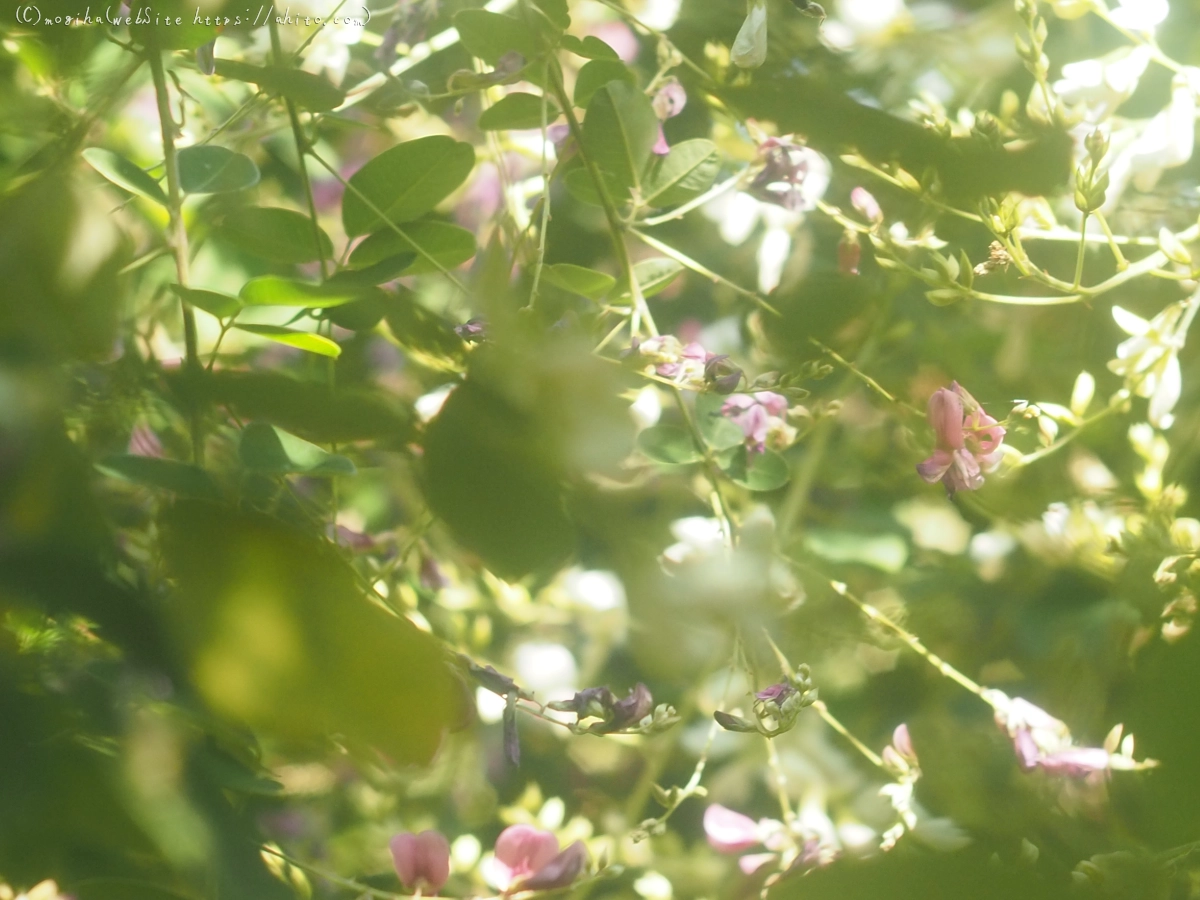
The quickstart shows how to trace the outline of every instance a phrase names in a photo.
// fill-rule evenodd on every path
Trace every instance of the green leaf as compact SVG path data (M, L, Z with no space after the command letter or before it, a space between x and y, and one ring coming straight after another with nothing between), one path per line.
M331 258L333 254L332 242L323 230L319 230L320 253L314 235L312 221L306 216L290 209L265 207L244 207L227 214L220 228L239 248L268 260L283 263L302 263L314 261L322 257Z
M375 263L360 269L345 269L332 276L330 281L339 284L353 284L367 286L383 284L394 280L409 269L420 258L414 253L400 253L387 257Z
M216 292L206 290L185 288L177 284L171 284L170 288L179 298L219 319L226 319L238 313L242 308L242 303L238 298Z
M733 481L753 491L770 491L775 490L787 483L790 477L789 467L785 459L775 451L768 449L761 452L749 453L744 447L734 453L732 460L726 471Z
M807 532L805 538L805 547L810 552L832 562L850 562L864 564L885 572L894 573L902 570L907 560L908 551L906 543L900 536L893 534L872 535L821 529L814 529Z
M280 306L304 308L325 308L343 305L357 299L364 293L358 285L325 284L321 285L292 280L275 276L265 276L248 281L238 294L244 306Z
M117 186L164 206L168 206L168 199L156 180L129 160L117 153L98 147L89 147L82 152L83 159L103 177Z
M582 57L590 59L613 60L620 60L619 53L602 40L592 35L588 35L581 39L573 35L563 35L561 42L562 48Z
M638 89L623 81L610 81L597 90L588 105L583 130L584 147L599 168L614 179L623 191L640 186L640 173L644 170L657 139L659 123L648 98Z
M194 465L166 459L129 454L107 456L96 465L104 473L145 487L167 491L183 496L202 498L215 498L219 496L218 488L206 471Z
M236 329L260 336L272 341L290 346L316 354L334 358L340 355L341 347L335 342L321 335L274 325L247 325L233 325Z
M666 289L683 269L682 265L674 260L664 257L659 257L641 261L634 265L635 276L644 297L651 297ZM621 278L615 290L617 299L629 296L629 286L626 278Z
M176 13L182 13L183 22L177 25L147 24L129 23L129 35L135 41L145 47L153 47L159 50L192 50L214 40L219 35L219 29L214 25L195 24L194 20L195 10L189 15L183 7L176 7ZM143 10L154 13L155 7L143 6ZM136 8L132 14L137 15Z
M355 248L350 257L350 264L360 269L375 265L399 254L413 252L414 245L421 248L437 263L447 269L455 268L473 257L477 249L474 235L470 231L451 224L432 220L427 220L396 227L407 239L403 238L390 228L372 234ZM438 271L437 266L420 254L403 273L411 275Z
M536 34L517 18L480 9L462 10L453 16L453 23L460 36L461 43L475 56L493 66L506 54L513 51L520 53L529 62L540 54L540 48Z
M388 327L397 344L404 349L407 356L422 366L441 372L459 372L463 369L464 344L461 338L455 333L451 324L438 314L421 305L411 291L402 290L397 297L389 299L385 316Z
M745 436L741 428L721 412L723 406L727 398L723 395L712 393L703 393L696 396L695 413L698 427L707 444L715 451L722 451L741 446L745 441Z
M571 20L569 14L568 4L567 0L534 0L536 8L540 10L551 24L560 32L564 31L570 27Z
M327 79L319 75L292 68L272 66L262 67L219 58L215 63L215 73L223 77L256 84L266 92L283 96L314 112L329 111L341 105L345 98L344 93Z
M202 769L223 788L237 793L254 796L279 797L285 793L284 785L268 777L266 772L257 772L234 757L212 746L205 745L197 754L197 761Z
M390 397L362 388L339 386L335 392L323 381L304 381L279 372L257 371L215 371L196 384L195 402L230 407L242 420L267 420L311 441L324 443L375 440L389 446L401 447L413 439L411 414ZM168 375L173 392L187 397L188 385L184 372Z
M648 206L655 207L673 206L694 199L710 187L721 167L715 144L705 139L691 139L673 146L665 156L653 156L643 178L643 199Z
M601 206L602 202L590 172L582 166L567 170L565 177L565 182L569 193L579 202L594 206ZM610 196L619 200L623 197L626 191L626 187L618 182L613 176L600 172L601 176Z
M384 318L390 298L385 292L370 285L368 290L356 300L341 306L329 308L323 312L322 318L327 319L340 327L356 331L370 331ZM360 282L349 280L347 283L363 286ZM351 276L355 273L338 273Z
M550 125L560 114L557 105L548 99L543 100L542 96L524 92L515 92L507 95L481 114L478 121L480 130L520 130L540 128L543 121L543 102L545 102L545 122Z
M320 745L334 735L360 757L378 760L380 753L393 765L425 765L431 760L448 730L464 716L464 693L448 664L441 644L404 619L382 609L361 593L354 573L331 543L266 516L213 503L183 500L161 518L163 556L176 591L162 607L169 634L193 688L216 715L284 744Z
M361 193L393 223L402 223L411 221L430 211L466 180L474 166L475 156L472 146L443 135L431 135L402 143L374 157L348 180ZM352 191L347 189L343 201L343 222L347 235L354 237L377 229L385 223Z
M637 439L638 448L649 458L656 462L673 465L684 465L700 461L703 457L696 447L692 435L685 429L671 425L655 425L640 432Z
M260 178L259 170L250 158L227 148L213 145L197 145L180 149L178 156L181 189L186 193L196 194L226 192L241 190L257 184Z
M637 83L632 70L617 58L614 50L612 58L603 58L594 59L583 66L578 73L574 89L573 101L576 107L586 108L597 91L606 84L613 81L619 81L633 85Z
M541 279L550 284L594 300L598 300L609 292L617 281L613 276L587 268L567 263L560 263L543 267Z
M328 452L318 446L267 423L257 422L248 425L242 430L239 445L239 458L248 469L273 474L342 475L354 475L356 471L354 464L346 457Z

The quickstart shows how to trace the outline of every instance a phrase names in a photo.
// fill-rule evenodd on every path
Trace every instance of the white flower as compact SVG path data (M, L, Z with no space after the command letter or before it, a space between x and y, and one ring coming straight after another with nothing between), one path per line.
M1165 20L1169 12L1168 0L1120 0L1119 7L1110 12L1110 19L1119 26L1130 30L1153 34L1157 26Z
M316 74L326 73L335 84L340 84L344 78L350 58L350 47L358 43L362 37L363 27L342 22L339 24L325 23L305 51L302 70Z
M1148 419L1151 424L1165 430L1173 423L1172 411L1180 396L1182 384L1177 354L1183 345L1190 316L1184 319L1185 303L1170 305L1149 322L1115 305L1112 310L1115 321L1131 337L1117 347L1117 358L1107 363L1110 370L1126 379L1126 388L1138 396L1150 398Z
M749 0L747 15L731 49L731 59L734 64L742 68L758 68L765 62L768 44L767 21L767 8L765 0Z
M908 13L904 0L842 0L837 5L837 15L829 19L821 29L821 35L831 47L844 51L849 50L862 43L870 43L892 31L893 25Z
M1061 79L1051 86L1065 103L1083 105L1085 121L1094 125L1106 119L1133 94L1152 57L1152 51L1146 46L1141 45L1134 47L1124 47L1097 59L1087 59L1063 65ZM1035 87L1035 98L1039 95Z

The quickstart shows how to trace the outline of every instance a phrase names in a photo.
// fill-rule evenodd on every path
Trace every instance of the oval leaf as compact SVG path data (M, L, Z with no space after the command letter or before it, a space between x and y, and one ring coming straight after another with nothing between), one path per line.
M238 313L242 307L242 303L238 298L216 292L206 290L185 288L177 284L171 284L170 288L179 298L193 306L202 310L219 319L228 318Z
M200 498L216 498L220 494L214 482L204 470L194 465L167 459L128 454L105 457L97 466L104 473L145 487L168 491L179 495Z
M616 50L599 38L592 35L587 35L581 39L577 36L568 34L563 36L561 43L562 48L588 59L600 59L619 60L619 55Z
M543 103L545 107L544 120L546 124L550 124L559 116L560 112L556 104L541 96L524 92L515 92L507 95L481 114L479 118L479 127L483 130L517 130L540 129L543 123Z
M247 325L235 325L236 329L260 336L276 342L319 355L335 358L341 354L341 347L335 342L323 336L311 333L274 325Z
M567 263L562 263L543 267L542 279L548 283L574 293L596 300L607 294L617 282L613 276L587 268Z
M648 206L657 207L671 206L684 203L697 197L710 187L721 167L714 142L704 139L694 139L681 142L671 148L668 154L652 158L643 178L643 199Z
M587 151L600 169L624 190L639 187L640 176L646 165L658 136L659 122L647 97L635 87L623 81L610 81L597 90L588 105L586 118L583 127L583 142Z
M617 58L614 50L613 58L601 58L590 61L581 68L575 82L573 102L578 107L585 108L599 88L612 81L622 81L632 85L637 84L633 71Z
M786 484L790 477L788 464L781 455L769 449L751 454L744 448L735 453L727 472L733 481L753 491L769 491L774 490Z
M411 221L427 213L464 182L474 166L474 150L470 145L443 135L434 135L405 142L376 156L350 178L349 182L392 222L401 223ZM351 190L346 190L343 201L343 222L347 235L354 237L377 229L385 223Z
M129 160L117 153L98 147L86 148L82 153L84 160L103 177L115 185L166 207L168 203L168 199L156 180Z
M453 23L459 34L461 42L473 55L494 66L506 54L513 51L520 53L528 62L540 53L535 34L518 19L514 17L479 9L462 10L453 17Z
M684 429L673 425L657 425L645 429L638 434L637 443L639 448L647 457L656 462L673 465L683 465L700 461L702 457L695 445L692 435Z
M438 271L438 265L448 269L455 268L473 257L477 249L474 235L470 231L448 223L428 220L396 227L404 236L389 228L371 235L354 249L350 257L350 264L357 268L370 267L401 254L411 253L418 247L423 251L402 273L409 275L421 274Z
M644 297L654 296L667 288L683 269L682 265L674 260L663 257L659 257L641 261L634 266L635 277ZM617 299L629 296L629 285L623 277L617 286Z
M265 276L248 281L238 294L245 306L280 306L304 308L325 308L343 305L357 299L364 293L358 285L340 284L335 283L320 285L291 280L274 276Z
M221 226L224 233L241 248L252 254L274 262L289 263L311 262L323 257L329 259L333 254L333 247L329 237L322 229L314 234L312 221L306 216L290 209L263 207L246 207L227 214Z
M196 194L225 192L241 190L257 184L260 178L260 173L253 161L248 157L224 147L209 145L198 145L179 150L178 157L181 187L184 192Z
M346 457L328 452L316 445L269 424L260 422L247 425L241 433L239 445L239 458L248 469L272 474L351 475L357 473L354 464Z
M345 98L345 94L324 77L297 69L273 66L261 67L230 60L218 59L215 63L215 73L223 77L256 84L266 92L283 96L312 111L320 112L332 110L341 105Z

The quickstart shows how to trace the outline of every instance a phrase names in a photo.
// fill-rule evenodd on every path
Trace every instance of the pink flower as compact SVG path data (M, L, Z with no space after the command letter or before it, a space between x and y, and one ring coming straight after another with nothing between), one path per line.
M855 187L850 194L851 203L855 209L873 224L877 224L883 221L883 212L873 195L861 187Z
M439 831L427 830L417 834L403 832L394 836L389 844L396 872L404 888L409 891L426 887L435 894L441 889L449 878L450 866L450 847L446 838Z
M498 837L495 846L494 861L486 874L490 882L502 891L507 891L515 885L537 875L560 855L557 838L551 833L523 823L507 827Z
M155 432L145 422L140 422L133 427L129 442L127 452L132 455L161 458L165 456L163 445Z
M919 762L906 724L901 724L894 730L892 743L883 749L882 756L885 763L895 772L900 775L905 775L918 768Z
M708 842L713 848L723 853L737 853L761 843L758 824L749 817L718 804L713 804L706 809L703 819L703 825Z
M934 431L937 445L932 455L917 466L918 474L930 484L941 480L950 495L959 490L976 490L984 483L982 472L992 472L998 465L1002 455L1001 447L1006 430L988 415L969 393L954 381L951 387L939 389L929 398L928 419Z
M765 451L769 437L779 438L781 443L790 442L792 436L785 420L788 408L787 399L780 394L768 391L760 391L753 394L731 394L723 405L721 413L741 428L748 448L753 454Z
M660 122L658 128L658 136L656 142L652 148L652 152L657 155L665 155L670 152L670 147L666 140L665 133Z

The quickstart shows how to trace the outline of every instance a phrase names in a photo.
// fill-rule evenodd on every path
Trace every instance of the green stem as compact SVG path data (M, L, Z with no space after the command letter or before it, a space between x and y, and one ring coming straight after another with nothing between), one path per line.
M1083 211L1080 227L1081 239L1078 247L1074 278L1070 292L1074 292L1079 290L1081 283L1086 247L1086 241L1081 237L1086 231L1086 226L1088 218L1088 211Z
M182 288L188 286L188 239L182 212L182 203L178 159L175 146L175 124L170 107L170 97L164 70L161 50L156 46L151 46L147 50L156 96L168 191L169 240L175 260L177 281ZM183 319L187 370L194 378L200 371L196 322L193 307L181 298L180 302ZM193 462L200 467L204 461L204 439L201 415L194 395L189 399Z
M837 719L831 714L823 701L817 700L812 705L824 721L839 734L853 745L857 751L874 765L886 771L886 767L881 757L875 753L853 734Z

